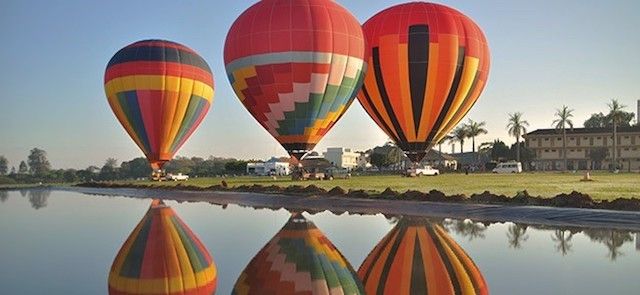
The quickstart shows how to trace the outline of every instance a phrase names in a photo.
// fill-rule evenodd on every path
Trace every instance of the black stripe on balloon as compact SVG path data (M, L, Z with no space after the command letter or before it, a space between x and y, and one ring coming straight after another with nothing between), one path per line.
M458 51L458 55L456 69L454 78L446 100L430 133L427 139L427 142L432 142L440 129L445 118L449 111L454 100L460 83L463 70L464 66L464 58L465 50L462 46Z
M409 27L408 47L410 92L411 94L413 114L416 135L418 133L424 104L424 98L426 86L428 70L429 46L429 33L428 26L424 25L415 25Z
M172 62L194 66L202 69L210 73L212 72L204 59L198 55L190 52L171 47L153 46L135 46L133 47L126 47L117 52L108 63L107 68L119 64L128 62L143 61Z
M379 49L378 47L374 47L372 51L373 62L374 66L374 72L379 91L386 111L391 121L393 126L399 137L400 141L405 142L407 141L406 137L404 134L391 105L390 101L385 85L383 78L380 60Z
M386 237L380 242L382 244L377 245L371 253L367 257L364 261L372 261L362 278L363 283L367 282L376 262L380 260L383 252L384 254L384 250L390 242L390 241L394 240L394 237L397 237L397 232L399 231L395 228L389 233L388 233Z
M383 269L380 278L379 283L377 287L376 294L384 294L385 287L392 264L402 241L403 240L407 230L407 226L402 226L397 236L396 237L388 255L387 255Z
M414 247L413 260L411 268L411 277L410 294L428 294L428 289L427 282L425 278L425 266L423 262L422 252L418 235L416 235L414 243Z
M396 137L392 130L386 123L377 109L373 103L371 98L365 86L362 87L363 94L367 102L372 110L373 110L374 114L378 120L383 126L387 134L393 137L394 141L396 142L400 141Z
M434 226L427 226L425 227L433 241L439 256L444 264L446 269L452 286L454 290L454 294L461 294L461 287L452 264L439 238L433 227Z

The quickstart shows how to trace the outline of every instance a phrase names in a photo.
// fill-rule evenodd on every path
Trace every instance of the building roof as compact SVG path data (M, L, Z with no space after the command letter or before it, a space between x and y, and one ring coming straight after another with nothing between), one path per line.
M613 131L612 128L575 128L571 129L566 129L567 134L591 134L610 133ZM561 129L538 129L536 130L525 134L525 136L536 135L556 135L561 134ZM640 132L640 126L633 126L631 127L618 127L617 132L620 133L625 133Z
M457 159L452 156L448 154L438 152L438 151L432 149L425 155L424 160L433 161L454 161Z

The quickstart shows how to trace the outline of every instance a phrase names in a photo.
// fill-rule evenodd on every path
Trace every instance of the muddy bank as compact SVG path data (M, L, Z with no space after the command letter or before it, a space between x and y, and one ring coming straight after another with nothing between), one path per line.
M612 201L605 200L601 201L596 201L587 194L574 191L568 194L562 193L547 199L541 196L532 196L526 190L519 192L514 196L497 195L487 191L469 196L462 194L447 195L437 190L426 192L411 190L404 192L398 192L388 188L382 192L377 192L361 190L346 190L337 186L328 191L312 184L307 186L294 185L286 187L282 187L274 185L268 186L256 185L244 185L233 187L229 187L221 185L215 185L207 187L202 187L180 184L173 186L163 186L107 183L101 182L92 182L75 185L79 187L100 188L162 189L163 190L196 191L239 192L296 196L311 196L356 199L389 200L397 200L470 204L483 204L517 206L535 206L565 208L599 209L623 211L640 211L640 198L619 198Z

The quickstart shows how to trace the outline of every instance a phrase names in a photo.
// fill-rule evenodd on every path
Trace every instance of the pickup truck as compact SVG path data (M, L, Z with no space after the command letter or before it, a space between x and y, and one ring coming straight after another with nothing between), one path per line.
M167 174L166 178L168 179L166 180L179 181L185 181L189 179L189 176L181 173L177 173L179 174Z
M407 170L407 176L436 176L440 174L439 170L427 165L427 166L415 168L411 168Z

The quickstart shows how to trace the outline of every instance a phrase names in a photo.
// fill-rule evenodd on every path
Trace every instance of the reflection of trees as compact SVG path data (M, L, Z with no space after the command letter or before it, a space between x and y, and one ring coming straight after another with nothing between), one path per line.
M471 241L478 238L483 239L485 238L485 232L487 228L483 223L479 223L468 220L446 220L442 222L443 227L449 231L452 231L459 235L464 237Z
M22 197L26 197L28 192L28 190L24 189L20 189L19 191Z
M50 190L30 190L28 193L29 198L29 202L31 203L32 208L37 210L43 208L47 206L47 200L50 194Z
M574 234L570 231L569 231L562 229L557 229L554 234L551 238L556 244L555 249L556 247L556 251L560 252L564 256L568 254L568 252L571 252L572 245L571 241Z
M8 198L8 192L4 190L0 190L0 202L5 202Z
M627 232L608 230L585 230L584 232L592 241L602 243L608 248L609 252L607 256L611 261L615 261L619 256L623 256L625 254L619 249L627 242L633 242L633 237L631 233Z
M507 237L509 241L509 246L515 249L519 249L523 246L522 245L529 237L526 233L527 229L527 225L513 224L509 226L507 233Z

